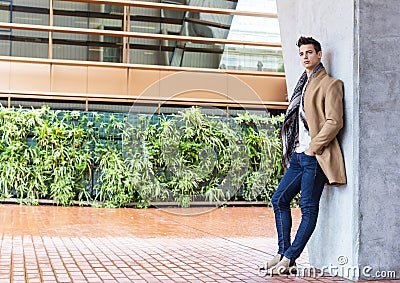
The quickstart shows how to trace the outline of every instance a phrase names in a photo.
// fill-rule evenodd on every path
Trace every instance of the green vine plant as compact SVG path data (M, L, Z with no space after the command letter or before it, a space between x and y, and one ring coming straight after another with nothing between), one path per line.
M152 178L157 187L163 187L165 194L159 199L153 197L159 195L142 190L141 196L151 195L152 199L172 201L183 207L188 207L194 201L223 202L233 197L230 193L239 187L243 174L227 174L231 171L238 173L246 165L245 156L236 153L242 152L239 143L241 133L227 126L227 122L215 117L207 117L197 108L192 108L172 116L161 117L146 127L145 139L143 143L146 147L140 160L148 158L151 163ZM231 180L229 189L224 185L228 176ZM233 157L242 161L233 161Z
M1 136L0 157L0 171L2 177L0 181L0 194L1 198L8 198L14 195L19 197L21 203L33 204L37 204L40 196L46 196L46 192L47 188L45 182L46 178L42 178L41 172L32 170L34 166L39 160L38 155L38 151L28 145L27 140L29 134L40 121L41 112L31 112L13 109L9 109L1 107L0 116L0 132Z
M2 177L0 181L0 199L17 197L21 204L37 205L40 199L53 200L55 204L67 206L75 203L100 207L122 207L135 204L139 207L147 207L151 201L172 201L183 207L187 207L200 200L219 204L231 199L257 200L268 202L279 181L283 174L283 169L280 163L280 143L278 130L284 116L262 117L247 113L240 115L235 120L205 115L196 107L169 116L155 115L134 115L71 111L53 111L48 106L40 109L0 108L0 173Z
M237 123L241 125L246 137L246 149L250 157L250 167L246 175L246 179L242 194L243 198L248 201L260 199L269 201L278 184L275 180L282 178L283 168L280 162L281 150L281 143L278 134L279 122L283 120L283 116L274 118L257 116L246 114L239 114L236 119Z

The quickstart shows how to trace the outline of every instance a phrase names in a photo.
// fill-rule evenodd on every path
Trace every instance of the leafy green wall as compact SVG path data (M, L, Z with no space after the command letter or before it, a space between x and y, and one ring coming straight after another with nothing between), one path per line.
M73 204L75 200L80 204L109 207L121 207L133 202L143 206L153 201L172 201L186 207L199 200L217 203L239 199L269 202L272 194L283 174L283 169L280 163L281 146L278 134L278 127L284 117L280 116L266 118L245 113L233 119L204 115L199 108L192 108L170 116L68 111L53 111L46 107L28 110L0 108L0 173L2 177L0 181L0 199L15 197L23 204L38 204L40 199L54 200L57 204L66 206Z

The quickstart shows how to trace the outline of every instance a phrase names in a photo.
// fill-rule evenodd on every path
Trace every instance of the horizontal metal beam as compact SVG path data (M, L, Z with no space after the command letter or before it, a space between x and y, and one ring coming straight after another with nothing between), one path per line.
M114 36L120 37L139 38L158 40L166 40L179 41L199 43L210 44L220 44L243 45L253 46L274 47L280 48L282 44L278 43L270 43L260 42L246 41L199 37L183 36L174 35L158 34L145 33L103 30L90 29L54 26L34 25L28 24L24 24L10 23L0 22L0 28L9 29L30 30L48 32L57 32L77 34L88 34L93 35Z
M34 58L26 57L0 56L0 62L9 62L32 63L73 66L98 66L102 67L125 68L132 68L144 70L153 70L176 71L196 72L201 73L223 73L235 75L248 75L255 76L278 77L285 77L285 73L279 72L268 72L235 70L223 69L196 68L192 67L181 67L171 66L151 65L139 64L117 63L106 62L84 61L55 59Z
M62 0L60 1L77 2L84 2L94 4L105 4L134 7L160 9L173 10L195 12L208 13L219 14L232 15L249 16L256 17L275 18L279 17L274 13L268 13L248 11L244 11L228 9L216 8L196 6L159 3L139 1L115 0Z
M47 92L19 91L0 90L0 97L9 98L24 98L35 99L42 98L40 99L75 101L111 101L136 102L152 104L156 104L160 103L163 105L174 104L191 105L220 106L241 107L260 108L267 107L275 109L286 109L288 106L288 102L265 101L243 102L226 101L193 99L188 98L174 99L173 98L166 100L147 97L132 96L124 95L109 94L71 93Z

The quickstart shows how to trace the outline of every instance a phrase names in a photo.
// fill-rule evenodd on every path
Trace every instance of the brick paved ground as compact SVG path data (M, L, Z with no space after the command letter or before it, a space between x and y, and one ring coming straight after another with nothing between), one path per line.
M275 234L271 208L260 207L256 208L245 207L216 209L209 212L186 216L180 214L192 214L194 210L175 210L167 212L157 209L102 209L75 207L68 208L48 206L30 207L14 205L0 205L0 282L162 282L332 282L337 281L350 282L337 277L264 277L259 274L257 266L275 253ZM307 256L305 253L297 262L300 267L308 267ZM297 209L294 213L294 225L298 226L299 212ZM384 282L400 282L388 280Z

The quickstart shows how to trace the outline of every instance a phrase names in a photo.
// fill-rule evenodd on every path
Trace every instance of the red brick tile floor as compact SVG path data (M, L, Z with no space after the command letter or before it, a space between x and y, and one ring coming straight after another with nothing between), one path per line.
M104 209L84 207L26 206L0 204L0 283L11 282L15 283L30 282L211 282L324 282L349 281L338 277L262 276L256 266L276 253L276 238L272 209L265 207L236 207L220 208L193 214L193 209L188 210L134 209ZM309 266L306 251L297 262L300 268ZM301 211L293 209L294 227L298 225ZM400 283L400 280L387 280L383 281Z

